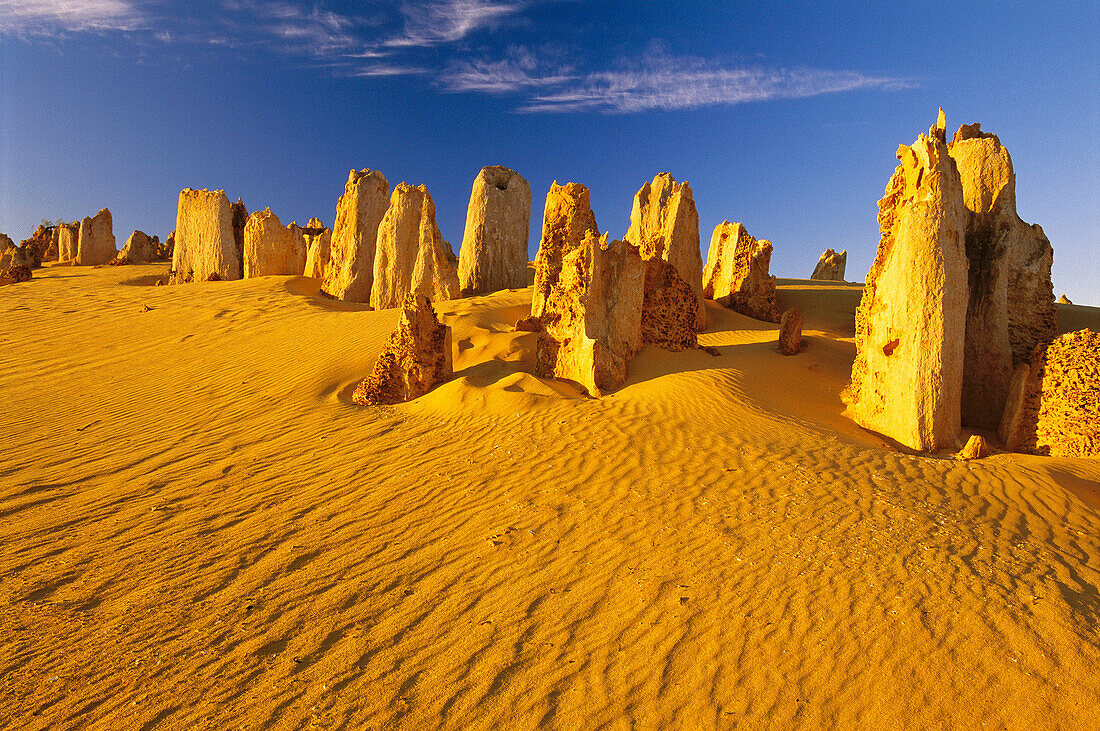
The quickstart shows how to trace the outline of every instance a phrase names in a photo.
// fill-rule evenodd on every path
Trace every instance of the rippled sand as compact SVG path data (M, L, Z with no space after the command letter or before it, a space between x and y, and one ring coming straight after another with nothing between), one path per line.
M797 305L805 315L809 348L793 359L775 352L776 328L711 305L703 343L719 347L721 357L647 349L633 362L627 387L599 401L530 375L535 335L511 331L528 307L530 289L436 305L454 332L456 379L410 405L377 409L355 407L349 394L370 368L399 315L319 299L315 280L279 277L174 287L149 287L163 265L97 269L53 267L0 292L0 435L0 727L26 729L225 729L1066 728L1100 728L1100 461L1000 455L971 463L899 453L846 419L839 396L854 357L852 318L860 287L781 280L779 309ZM1100 330L1100 309L1058 306L1064 323Z

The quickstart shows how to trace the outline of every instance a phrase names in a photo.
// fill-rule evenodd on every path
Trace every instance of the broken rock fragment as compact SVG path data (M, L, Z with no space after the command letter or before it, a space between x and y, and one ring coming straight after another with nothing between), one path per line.
M754 239L742 224L725 221L717 226L713 233L706 267L703 274L703 295L747 316L770 322L779 322L780 316L775 300L776 280L769 272L772 247L771 241Z
M403 303L403 312L398 328L392 335L370 375L359 384L353 395L353 400L360 405L378 405L402 403L419 397L452 377L451 328L439 322L427 296L408 294Z

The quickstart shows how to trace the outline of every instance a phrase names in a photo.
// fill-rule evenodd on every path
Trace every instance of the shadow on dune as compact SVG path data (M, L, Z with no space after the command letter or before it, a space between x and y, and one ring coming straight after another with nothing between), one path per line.
M286 281L285 288L288 293L309 299L311 305L323 310L352 312L373 311L368 303L356 303L346 302L332 298L321 292L321 280L303 276L295 276Z

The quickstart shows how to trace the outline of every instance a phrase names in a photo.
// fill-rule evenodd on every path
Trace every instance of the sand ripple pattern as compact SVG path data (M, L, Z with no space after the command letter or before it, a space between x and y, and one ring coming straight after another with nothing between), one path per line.
M1094 505L1100 468L1085 461L1003 457L967 463L900 454L839 421L839 391L851 346L819 334L802 358L767 361L775 331L722 311L704 339L723 355L643 353L626 389L595 402L523 374L533 337L509 331L530 291L500 294L438 306L455 330L457 379L409 406L369 411L348 405L345 393L370 368L398 313L339 310L313 299L306 279L273 278L161 288L116 286L117 270L57 269L0 300L4 454L0 466L0 724L13 728L222 729L1095 728L1100 721L1100 517Z

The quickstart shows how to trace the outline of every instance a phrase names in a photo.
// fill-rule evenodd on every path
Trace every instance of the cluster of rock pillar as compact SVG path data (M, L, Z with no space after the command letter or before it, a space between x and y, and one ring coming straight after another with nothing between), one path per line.
M942 110L938 121L912 145L898 147L899 164L878 207L882 238L856 314L857 356L845 397L857 422L916 450L932 451L953 446L963 427L996 431L1004 418L1014 369L1028 362L1037 346L1054 340L1055 310L1050 275L1053 251L1041 228L1018 219L1015 203L1015 179L1010 156L995 135L981 132L979 125L963 125L949 145Z

